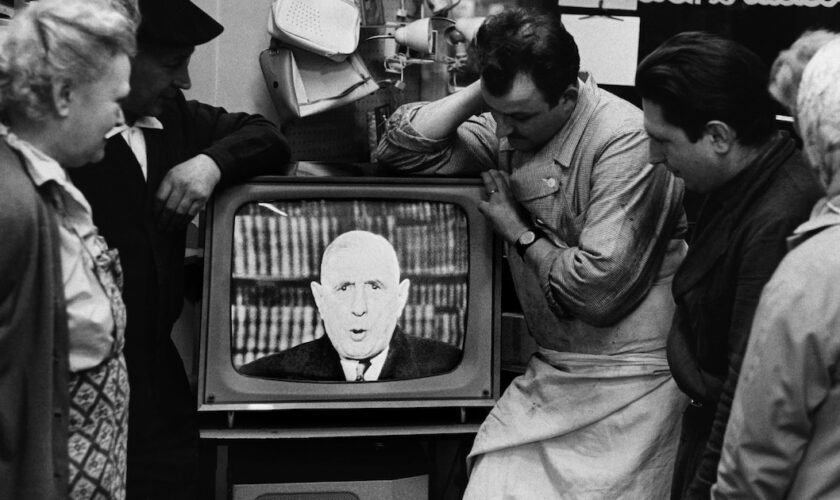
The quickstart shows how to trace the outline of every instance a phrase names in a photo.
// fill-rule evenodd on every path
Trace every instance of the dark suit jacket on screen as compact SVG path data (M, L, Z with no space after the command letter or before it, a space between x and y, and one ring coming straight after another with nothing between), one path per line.
M325 381L344 381L345 377L339 357L327 335L320 338L256 360L242 366L239 371L244 374L254 376L284 379L295 379ZM391 340L388 354L378 380L401 380L441 374L454 369L460 361L462 355L461 350L451 345L436 340L421 338L405 334L397 326Z

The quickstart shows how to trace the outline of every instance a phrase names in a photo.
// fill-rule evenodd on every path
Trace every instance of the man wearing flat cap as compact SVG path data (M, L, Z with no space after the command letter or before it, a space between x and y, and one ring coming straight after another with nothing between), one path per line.
M191 87L188 64L195 46L208 42L220 34L224 27L188 0L138 0L142 20L138 32L138 53L132 62L130 95L122 102L128 128L108 139L104 160L73 171L72 179L91 203L95 222L110 245L118 248L124 271L124 296L128 317L125 353L128 366L130 389L127 498L132 499L197 498L198 440L195 403L181 359L169 335L183 304L186 225L203 207L215 188L280 168L289 160L289 145L272 123L261 116L235 113L195 101L186 101L183 91Z

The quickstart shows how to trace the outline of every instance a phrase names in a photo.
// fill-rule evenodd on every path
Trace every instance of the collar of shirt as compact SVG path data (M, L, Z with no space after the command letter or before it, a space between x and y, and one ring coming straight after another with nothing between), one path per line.
M720 208L727 211L734 209L735 205L741 202L744 192L748 190L764 166L761 162L754 161L720 187L709 193L708 198Z
M162 130L164 128L162 122L160 122L158 118L151 116L143 116L136 120L133 125L124 124L120 126L115 127L106 133L106 138L110 138L119 134L125 138L128 130L135 129L140 129L142 128Z
M163 125L158 118L150 116L144 116L137 119L132 126L125 125L109 132L108 137L118 133L123 139L129 147L140 165L143 176L147 179L147 154L145 137L141 129L146 129L163 130Z
M685 264L695 259L707 259L711 253L722 254L726 246L727 237L746 211L752 207L756 199L764 193L775 177L778 170L783 167L786 160L796 149L792 138L786 133L779 132L759 148L755 156L748 165L732 178L705 196L696 220L695 230L692 234L690 244L695 250L691 252L681 267L691 269ZM701 247L703 251L695 251Z
M5 126L0 123L0 134L11 148L19 152L23 158L25 166L35 185L40 187L49 182L54 182L58 189L53 199L66 222L73 225L76 229L80 237L86 237L90 231L95 230L92 220L92 211L89 204L84 196L70 181L64 168L55 160L41 151L31 144L19 138Z
M579 73L578 84L578 99L572 114L568 120L554 137L550 139L542 149L537 152L537 156L553 158L561 167L566 168L570 166L574 153L593 114L598 101L598 88L594 78L591 74L584 71ZM513 150L506 137L500 140L500 150Z
M137 119L132 126L135 127L142 128L155 129L162 130L164 127L162 123L158 118L151 116L144 116Z
M787 240L789 250L799 245L813 235L814 233L831 226L840 225L840 194L829 199L826 197L821 199L816 203L808 220L796 228L793 233Z
M764 185L772 176L775 170L783 163L777 159L781 156L786 158L787 152L793 152L795 148L791 139L788 134L779 132L759 149L749 165L721 186L708 194L703 210L712 212L705 207L729 214L735 213L740 205L751 198L754 191L764 189ZM775 162L772 167L768 162Z
M374 381L378 380L380 375L389 351L389 347L382 351L382 352L370 359L370 365L364 373L364 377L365 381ZM345 376L345 380L350 381L355 381L356 377L356 367L359 362L354 359L345 359L341 358L341 365Z

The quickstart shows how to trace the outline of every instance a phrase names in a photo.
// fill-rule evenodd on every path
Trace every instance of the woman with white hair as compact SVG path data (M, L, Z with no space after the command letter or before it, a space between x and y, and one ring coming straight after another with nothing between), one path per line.
M108 0L38 0L19 12L0 36L0 238L0 399L0 499L124 498L128 386L122 350L125 313L120 292L119 260L97 233L86 198L72 185L65 170L103 158L107 132L124 123L119 101L129 93L130 56L134 53L136 24Z
M806 31L787 49L781 51L775 60L770 70L769 92L779 103L786 107L792 116L796 119L796 102L803 71L815 53L827 43L838 38L840 34L831 31L821 30Z
M791 249L764 289L756 313L725 437L716 485L711 492L715 499L762 498L840 498L840 381L837 370L840 365L840 183L840 61L840 39L825 44L805 67L796 98L797 120L807 157L827 195L814 206L810 220L800 226L789 240Z

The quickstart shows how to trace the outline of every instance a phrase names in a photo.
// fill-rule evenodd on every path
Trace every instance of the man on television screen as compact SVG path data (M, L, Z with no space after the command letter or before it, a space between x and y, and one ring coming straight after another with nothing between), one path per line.
M556 15L515 8L485 19L469 48L481 79L462 90L433 102L406 104L394 113L377 151L380 163L408 173L481 174L489 195L479 206L499 236L508 243L508 262L528 329L539 345L524 374L512 381L478 432L470 456L472 467L465 499L532 498L668 498L669 474L676 449L680 415L686 404L668 369L664 348L674 309L669 283L686 250L682 184L663 167L650 164L641 110L599 88L590 73L580 71L577 46Z
M321 264L321 282L311 282L311 289L326 332L321 338L253 361L241 367L240 372L247 375L272 378L332 381L354 381L401 380L440 374L454 369L460 360L462 350L443 342L404 334L397 323L407 302L410 283L408 279L399 280L400 270L396 253L390 242L382 236L362 230L354 230L339 235L325 249Z

